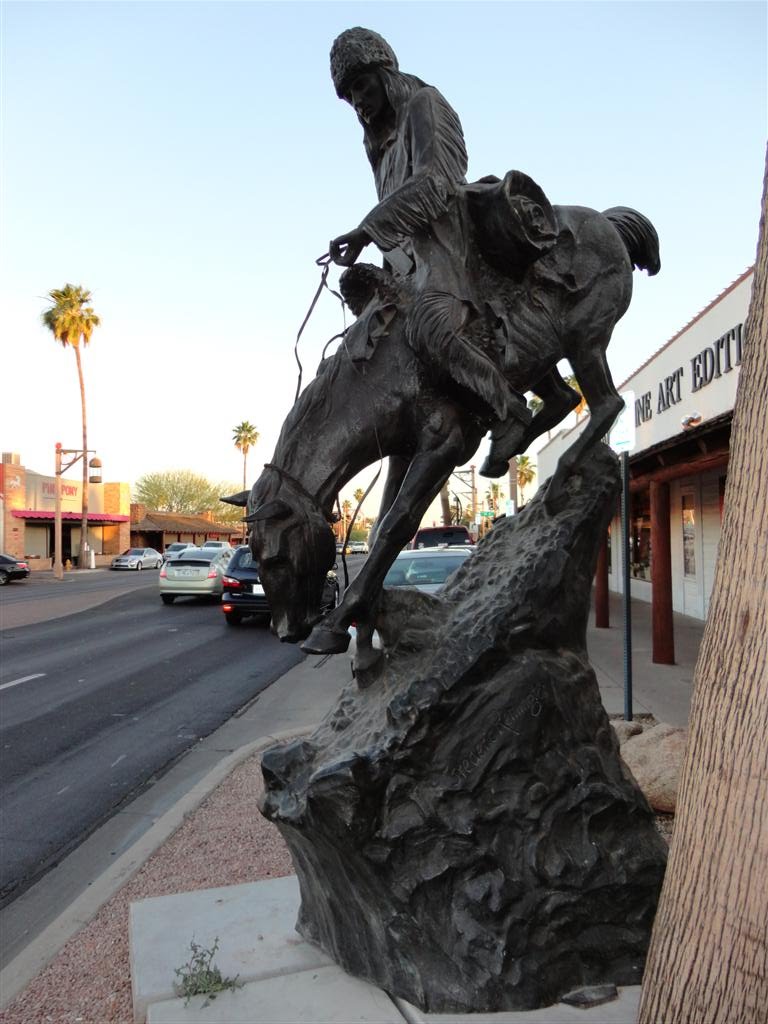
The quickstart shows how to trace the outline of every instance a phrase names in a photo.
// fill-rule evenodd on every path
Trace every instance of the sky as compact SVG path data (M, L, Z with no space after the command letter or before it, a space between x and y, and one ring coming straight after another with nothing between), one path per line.
M294 340L320 280L315 259L328 251L328 240L354 228L377 200L356 116L334 93L327 63L331 42L343 29L360 24L380 32L395 49L401 67L440 89L462 119L469 157L468 180L517 168L535 178L554 203L594 207L633 206L651 218L660 236L662 268L657 278L635 272L633 304L615 331L607 355L617 385L755 261L766 138L766 5L761 2L347 2L6 2L0 4L2 39L0 93L0 304L4 375L0 444L36 472L52 475L56 440L73 449L81 444L80 403L74 354L61 348L39 321L47 292L70 281L90 289L101 324L83 355L90 445L102 459L104 479L135 481L145 473L186 467L217 481L242 482L242 458L231 441L234 425L249 419L262 435L249 456L249 485L268 461L297 385ZM313 374L326 341L343 327L340 303L325 292L300 342L305 385ZM375 468L347 488L368 484Z

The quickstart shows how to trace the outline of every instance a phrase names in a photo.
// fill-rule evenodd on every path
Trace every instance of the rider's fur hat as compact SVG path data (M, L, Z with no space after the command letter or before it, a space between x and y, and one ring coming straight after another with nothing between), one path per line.
M332 79L338 96L348 100L347 87L352 77L366 67L386 67L398 71L398 63L395 53L383 37L371 30L359 27L344 30L335 40L332 46L330 57Z

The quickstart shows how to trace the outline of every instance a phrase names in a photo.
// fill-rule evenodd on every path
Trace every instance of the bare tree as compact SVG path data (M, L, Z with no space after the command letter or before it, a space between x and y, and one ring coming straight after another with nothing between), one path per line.
M695 674L689 736L673 844L650 947L640 1009L640 1024L756 1024L768 1021L768 659L768 313L768 166L767 162L756 270L746 333L747 338L734 414L724 516L714 587Z

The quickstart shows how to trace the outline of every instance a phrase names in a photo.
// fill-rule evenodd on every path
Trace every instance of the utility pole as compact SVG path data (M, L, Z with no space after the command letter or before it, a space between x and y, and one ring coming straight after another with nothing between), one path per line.
M517 458L513 457L509 462L509 481L510 499L512 503L515 515L518 510L517 462Z
M97 471L101 469L102 463L96 456L93 450L63 449L61 443L57 442L55 446L55 476L56 480L55 493L54 540L54 577L58 580L63 580L63 567L61 555L62 546L61 478L63 473L69 469L82 458L86 458L89 453L95 456L88 463L88 467ZM87 536L81 537L80 552L78 563L78 568L87 568L84 562L88 547ZM86 478L89 483L101 483L101 474L97 472ZM64 466L62 462L62 455L73 456Z

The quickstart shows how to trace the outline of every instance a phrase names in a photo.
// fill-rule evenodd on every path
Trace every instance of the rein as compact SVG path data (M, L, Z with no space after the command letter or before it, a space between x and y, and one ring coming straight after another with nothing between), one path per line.
M303 374L303 368L299 355L299 342L324 288L341 301L344 330L330 338L321 352L324 360L328 348L333 341L340 339L353 368L358 375L364 387L370 389L365 379L352 361L346 346L346 336L349 329L346 323L346 304L344 298L326 283L332 262L329 252L315 260L316 265L322 268L320 282L297 334L294 347L294 354L298 367L298 378L294 406L300 394ZM309 493L300 481L280 467L272 463L266 463L263 468L274 470L288 482L317 509L331 526L342 520L341 502L337 493L336 502L338 511L334 513L326 513L315 496ZM379 479L384 458L378 433L374 428L380 461L377 472L361 498L349 523L342 543L341 558L344 571L345 591L349 585L349 580L346 559L346 550L350 535L361 509L363 503Z

